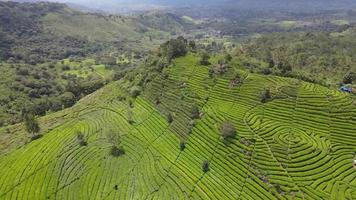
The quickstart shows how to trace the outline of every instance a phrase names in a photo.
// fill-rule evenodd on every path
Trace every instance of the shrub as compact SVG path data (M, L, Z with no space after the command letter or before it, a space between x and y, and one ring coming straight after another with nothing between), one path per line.
M135 98L139 96L141 93L141 88L137 86L135 86L130 89L130 93L131 97Z
M110 152L112 156L117 157L118 157L125 154L125 151L123 147L121 146L118 147L114 145L113 147L112 145Z
M77 134L77 139L80 146L87 146L88 145L85 139L85 138L84 134L83 134L79 132Z
M201 57L200 62L200 64L205 66L210 65L209 58L210 60L210 55L208 53L204 52Z
M37 135L38 132L39 134L40 129L39 125L33 114L26 114L25 117L25 124L26 130L29 134L36 135Z
M202 164L202 171L205 173L209 171L209 161L208 160L204 160Z
M186 141L183 139L181 139L179 146L181 151L183 151L185 149L186 145Z
M127 115L127 119L129 124L133 124L134 122L133 118L133 114L132 110L128 110Z
M224 59L228 62L230 62L232 60L232 56L230 54L226 54Z
M355 82L356 78L356 73L351 72L351 73L346 74L343 79L343 83L346 84L352 84L354 80Z
M225 139L234 137L236 133L236 130L234 126L231 122L227 121L225 121L221 124L220 129L220 131L223 138Z
M264 89L261 94L261 102L263 103L265 103L272 98L271 97L270 89Z
M21 68L17 70L17 75L28 76L29 74L29 70L26 68Z
M61 101L65 108L66 108L70 107L74 105L76 101L76 99L75 95L71 92L67 92L63 93L60 97Z
M70 69L71 68L67 65L63 65L62 68L63 71L69 71Z
M173 117L171 113L170 112L167 116L167 122L171 124L173 121Z
M191 118L194 119L198 119L200 117L200 113L199 109L195 104L192 108L191 113Z
M40 134L36 134L31 137L31 141L37 140L43 137L44 136Z
M214 72L214 67L211 67L209 70L208 74L211 79L214 75L215 71Z

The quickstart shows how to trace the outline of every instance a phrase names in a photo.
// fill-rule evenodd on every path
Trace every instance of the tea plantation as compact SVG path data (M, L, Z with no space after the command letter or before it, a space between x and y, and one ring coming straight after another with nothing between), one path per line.
M356 99L351 95L293 79L253 74L232 67L223 75L214 75L209 77L209 67L199 65L198 58L193 54L177 59L159 76L154 77L147 82L141 95L133 99L128 93L129 83L123 80L111 84L79 101L74 107L39 119L43 136L39 139L30 142L22 124L0 129L0 199L218 199L356 199L356 171L353 167L356 149ZM235 127L236 133L233 137L223 138L220 132L220 124L227 121ZM261 95L267 89L271 95L262 104ZM198 108L199 116L192 116L192 108ZM114 150L120 150L117 154L113 154L113 147L121 147Z

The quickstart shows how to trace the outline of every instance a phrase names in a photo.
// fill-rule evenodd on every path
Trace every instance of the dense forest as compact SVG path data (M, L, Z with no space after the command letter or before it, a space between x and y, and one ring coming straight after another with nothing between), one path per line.
M340 33L313 32L309 32L282 34L278 33L264 36L260 38L249 41L242 49L245 54L268 63L268 67L262 71L265 73L271 73L294 77L334 87L340 84L349 84L356 79L356 33L354 29L350 29Z

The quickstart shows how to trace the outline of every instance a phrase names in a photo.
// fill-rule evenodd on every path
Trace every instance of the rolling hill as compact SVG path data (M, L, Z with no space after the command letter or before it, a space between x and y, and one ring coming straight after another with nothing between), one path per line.
M234 66L229 67L226 74L209 77L209 67L198 65L199 58L194 53L177 59L160 73L146 74L140 71L119 81L111 83L100 90L80 100L74 107L43 117L39 119L43 137L31 142L22 124L1 128L0 136L0 199L219 199L356 199L356 171L352 166L356 150L356 100L354 96L314 84L304 82L294 79L252 74ZM219 126L225 121L231 122L236 129L236 137L222 139ZM138 80L144 80L142 94L135 98L129 95ZM124 154L116 157L110 154L112 147L118 145L122 146ZM261 92L270 89L271 97L266 101L261 102ZM191 114L193 106L199 109L199 117L194 120ZM216 64L216 59L212 58L211 63ZM87 145L82 145L84 139Z
M106 55L116 53L121 53L134 52L142 54L146 53L156 47L171 36L172 29L177 34L182 33L184 29L189 23L177 16L162 12L149 13L138 16L124 16L82 12L71 8L64 4L44 2L36 3L28 3L6 2L0 1L0 57L1 61L6 61L11 58L16 61L23 60L26 62L42 62L67 58L70 57L84 57ZM169 30L164 26L170 23Z
M92 84L94 79L100 79L104 82L112 81L113 75L123 69L128 69L133 67L151 51L174 34L181 34L190 23L172 14L160 12L148 13L132 16L111 15L96 13L88 13L75 10L64 4L43 2L37 3L30 3L6 2L0 1L0 68L2 72L0 76L0 127L22 121L21 113L25 108L34 107L40 108L41 112L36 114L43 115L47 112L58 111L64 106L61 96L67 92L71 96L72 91L67 91L74 85L72 81L79 83L85 81L86 88ZM76 100L86 95L78 92ZM100 69L101 73L96 73L96 69ZM107 71L110 76L103 76Z

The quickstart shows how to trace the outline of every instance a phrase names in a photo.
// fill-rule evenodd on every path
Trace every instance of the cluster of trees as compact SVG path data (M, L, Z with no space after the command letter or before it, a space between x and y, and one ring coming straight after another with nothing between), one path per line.
M342 82L347 83L351 82L353 76L351 72L356 72L356 31L351 31L341 36L324 32L292 33L277 33L261 37L250 41L244 46L243 51L248 57L252 57L265 62L266 65L257 66L260 72L267 74L273 74L298 78L306 81L319 83L325 85L336 85Z
M0 2L0 60L8 60L11 62L23 62L31 64L35 64L72 57L82 57L103 51L105 44L96 42L91 42L83 37L73 37L54 34L46 32L43 28L42 19L45 16L50 13L63 11L67 7L63 4L51 3L38 3L34 4L30 3L4 2Z
M4 69L9 71L8 73L13 74L5 82L4 88L5 87L9 90L0 95L0 109L5 111L0 117L1 125L12 124L20 122L24 119L21 116L21 111L25 109L36 115L43 116L49 111L58 111L72 106L82 97L95 91L105 85L105 80L101 77L97 75L89 75L88 77L84 78L68 74L62 70L66 67L57 66L60 64L48 63L46 64L37 65L21 64L8 64L2 65Z
M172 39L166 42L160 46L160 55L166 58L169 62L174 59L178 57L185 56L190 50L195 51L196 45L194 41L189 41L183 37L181 36L180 36L175 39Z

